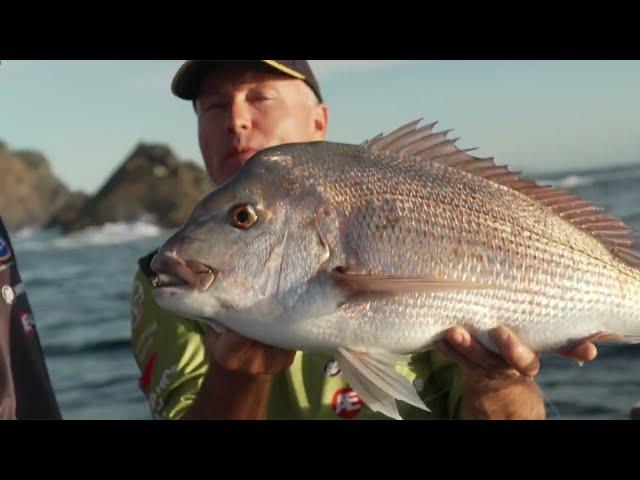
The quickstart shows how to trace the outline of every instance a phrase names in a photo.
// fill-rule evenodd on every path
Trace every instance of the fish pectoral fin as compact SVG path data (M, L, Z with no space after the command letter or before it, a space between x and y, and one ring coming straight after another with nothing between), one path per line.
M373 353L366 353L344 348L339 348L336 359L345 378L350 385L371 410L382 413L389 417L400 420L400 416L397 409L396 400L400 400L423 410L430 412L419 396L414 386L410 381L395 370L395 365L400 362L407 361L408 357L401 356L383 352Z
M348 268L340 267L332 272L333 280L353 291L361 292L395 294L416 293L431 293L447 291L472 290L479 289L498 288L498 287L471 281L445 280L429 276L412 277L406 276L381 275L352 272Z

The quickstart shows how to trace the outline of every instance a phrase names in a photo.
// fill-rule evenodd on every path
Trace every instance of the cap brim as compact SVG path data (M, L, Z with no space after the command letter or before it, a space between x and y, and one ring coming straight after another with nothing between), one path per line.
M185 100L194 100L198 94L200 83L205 73L210 71L211 67L229 61L213 61L189 60L182 65L174 77L171 86L171 90L174 95ZM259 62L294 78L305 80L305 76L296 71L285 66L274 60L256 60Z

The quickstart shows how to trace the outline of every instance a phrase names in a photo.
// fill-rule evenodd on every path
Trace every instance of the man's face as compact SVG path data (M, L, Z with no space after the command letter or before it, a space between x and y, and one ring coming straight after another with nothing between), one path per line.
M320 105L312 91L303 81L286 76L258 69L253 65L231 65L210 74L204 79L196 104L198 118L199 142L209 176L215 184L221 184L233 176L251 156L260 150L279 144L324 140L326 135L327 111L325 105Z

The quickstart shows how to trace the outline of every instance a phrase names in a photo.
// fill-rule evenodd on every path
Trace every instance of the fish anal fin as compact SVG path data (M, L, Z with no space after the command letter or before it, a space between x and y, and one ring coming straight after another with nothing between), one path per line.
M371 410L379 412L396 419L401 419L395 400L399 400L429 412L430 411L419 396L414 386L410 381L395 370L396 364L408 358L384 352L362 352L347 348L340 348L335 357L346 380Z

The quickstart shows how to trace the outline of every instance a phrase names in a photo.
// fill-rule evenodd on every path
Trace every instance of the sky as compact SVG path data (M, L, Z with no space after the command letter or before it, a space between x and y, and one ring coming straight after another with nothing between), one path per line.
M505 61L311 60L330 114L329 141L357 143L421 117L426 124L439 120L438 129L454 129L450 137L460 137L459 148L478 147L477 156L495 156L497 162L529 175L640 163L640 61ZM196 133L196 118L190 103L172 96L169 82L183 61L177 60L155 61L30 61L8 60L0 62L0 138L12 149L40 150L49 160L56 175L72 189L93 193L103 185L139 142L168 144L179 158L201 162Z

